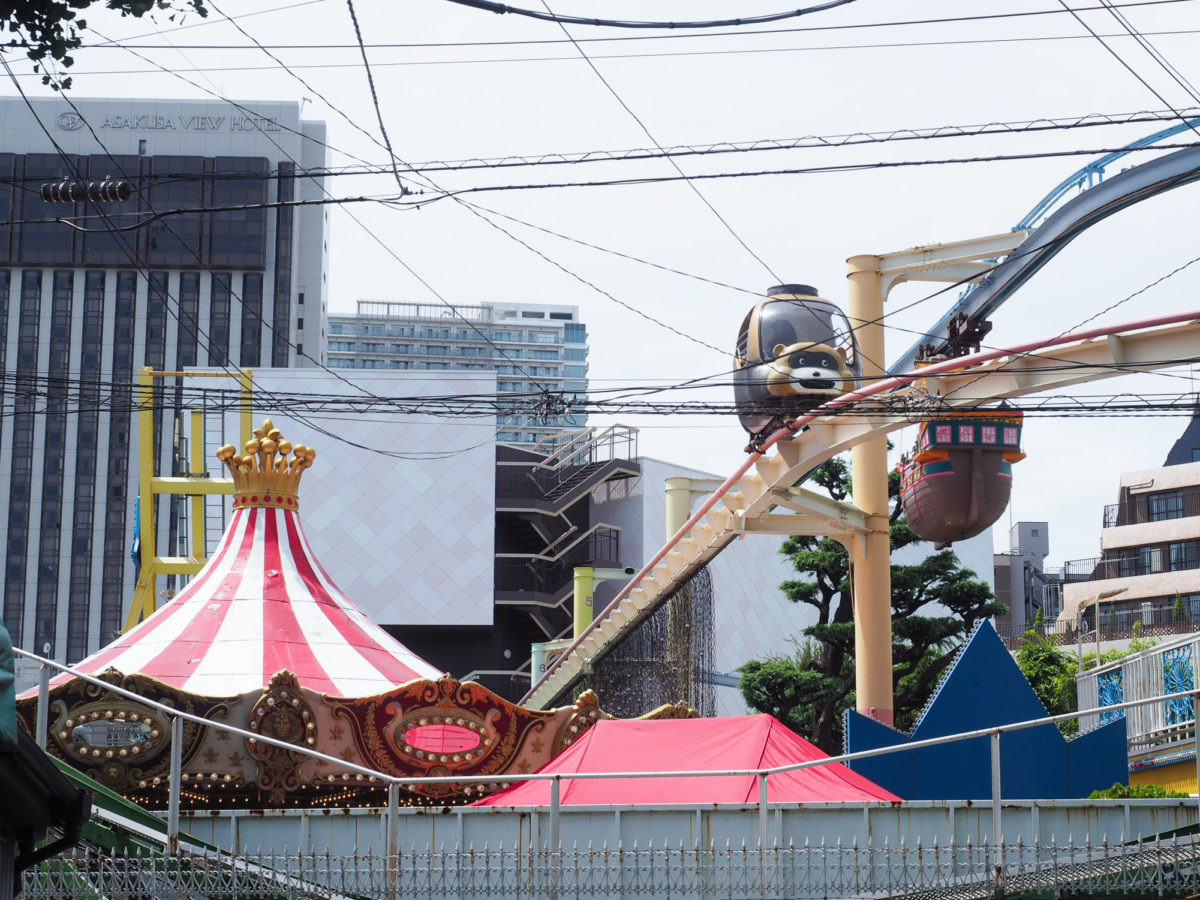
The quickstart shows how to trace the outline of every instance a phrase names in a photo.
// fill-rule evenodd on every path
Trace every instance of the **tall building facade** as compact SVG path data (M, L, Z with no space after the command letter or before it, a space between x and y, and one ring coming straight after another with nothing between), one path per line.
M476 306L453 306L359 300L356 315L334 314L329 317L328 365L335 369L486 370L496 372L498 393L507 395L497 420L499 443L533 444L585 426L587 418L573 407L573 399L584 394L588 388L587 333L576 306L508 303L486 303Z
M17 645L72 662L104 645L122 625L136 579L133 550L138 468L134 386L143 365L165 372L205 366L233 372L242 367L311 365L321 360L326 306L328 219L323 206L288 206L288 202L323 198L322 179L305 174L327 166L324 123L301 120L298 103L155 100L0 100L0 318L0 364L5 388L0 426L0 548L4 561L3 616ZM179 474L177 426L181 387L165 378L155 394L157 473ZM51 203L43 200L42 185L102 181L129 185L128 199L118 202ZM157 544L165 549L179 538L169 499L159 499Z

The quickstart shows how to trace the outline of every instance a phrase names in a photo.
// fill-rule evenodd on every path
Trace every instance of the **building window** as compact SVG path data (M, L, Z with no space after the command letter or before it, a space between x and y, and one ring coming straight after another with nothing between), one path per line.
M1152 494L1147 497L1148 521L1159 521L1183 517L1184 513L1182 491L1176 490L1174 491Z
M975 431L974 426L966 425L960 425L958 428L958 439L960 443L975 443Z
M572 319L572 314L563 312L552 312L548 315L550 319L559 320L566 320L568 321Z
M1168 554L1171 571L1189 570L1200 568L1200 542L1194 541L1183 541L1181 542L1174 542L1168 545Z

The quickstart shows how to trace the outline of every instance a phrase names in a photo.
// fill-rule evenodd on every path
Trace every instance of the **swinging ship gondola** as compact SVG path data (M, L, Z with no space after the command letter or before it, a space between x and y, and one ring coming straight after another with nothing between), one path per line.
M819 297L815 288L800 283L773 286L744 318L738 334L734 365L734 394L740 422L751 437L749 450L756 449L763 439L786 421L857 387L862 371L853 334L845 314L836 305Z
M903 510L909 525L919 537L935 542L935 549L943 549L952 543L976 536L1000 518L1009 501L1012 483L1012 464L1024 458L1020 443L1023 416L1020 411L996 410L961 412L921 423L913 453L902 460L900 494Z

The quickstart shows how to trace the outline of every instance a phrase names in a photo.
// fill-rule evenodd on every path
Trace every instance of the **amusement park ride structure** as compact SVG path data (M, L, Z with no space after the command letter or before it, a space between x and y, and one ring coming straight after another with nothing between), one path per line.
M1192 312L1100 328L971 355L991 326L985 319L1080 232L1096 222L1139 201L1200 179L1200 147L1191 147L1131 168L1092 187L1093 179L1121 154L1109 154L1062 183L1011 233L878 255L860 255L849 258L848 311L862 386L791 418L769 436L752 434L750 456L686 521L669 523L673 535L532 686L522 704L542 709L566 692L601 657L740 534L824 535L845 544L851 556L855 584L856 692L858 711L889 725L893 721L890 556L886 450L888 433L932 414L979 410L988 404L1107 377L1171 367L1195 360L1200 342L1200 313ZM892 288L903 281L939 281L970 285L947 314L893 365L891 378L884 369L884 301ZM853 504L840 503L797 486L810 470L845 450L852 450ZM1086 182L1090 187L1033 227L1069 188ZM1174 133L1175 128L1128 145L1130 150Z

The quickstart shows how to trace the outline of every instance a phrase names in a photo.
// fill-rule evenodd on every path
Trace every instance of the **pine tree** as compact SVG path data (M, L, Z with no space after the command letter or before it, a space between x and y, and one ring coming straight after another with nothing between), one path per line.
M816 612L816 622L804 630L793 656L750 661L741 667L743 697L752 708L776 715L793 729L829 753L841 752L842 711L854 705L854 629L848 554L843 546L830 538L788 537L781 550L791 561L800 578L780 585L789 602L806 604ZM942 550L915 565L892 565L893 653L896 727L910 728L964 639L978 620L1007 611L975 573L962 567L952 550ZM850 494L850 478L845 460L837 457L816 469L809 480L840 501ZM891 544L893 550L921 541L902 518L898 497L899 475L893 471L888 488L892 499Z

